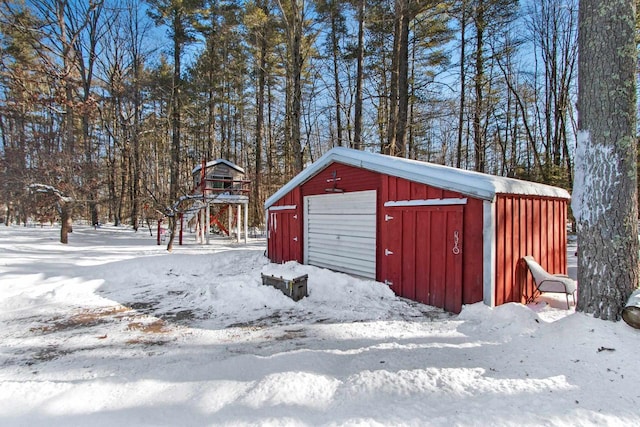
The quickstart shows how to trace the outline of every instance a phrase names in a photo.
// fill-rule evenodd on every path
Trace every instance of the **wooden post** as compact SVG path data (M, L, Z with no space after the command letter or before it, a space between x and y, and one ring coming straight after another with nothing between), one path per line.
M179 241L179 245L183 245L183 213L180 213L179 216L180 220L180 224Z
M161 227L162 219L158 219L157 224L157 245L160 245L161 243Z
M207 203L205 211L205 222L204 226L205 234L206 238L205 243L208 244L210 243L210 205L207 201Z
M248 234L248 203L245 203L244 206L244 243L247 244Z
M196 218L195 225L195 237L196 243L199 243L200 233L200 221L199 212L198 212L193 216Z
M205 213L205 209L201 209L199 217L200 221L200 243L203 244L205 243L205 217L204 219Z
M241 206L242 205L238 204L237 209L237 241L239 244L240 240L241 220L241 215L242 217L241 210Z

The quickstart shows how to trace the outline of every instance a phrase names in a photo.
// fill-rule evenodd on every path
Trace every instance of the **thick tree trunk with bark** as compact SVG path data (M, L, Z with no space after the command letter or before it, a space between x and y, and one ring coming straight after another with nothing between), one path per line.
M579 14L579 94L578 98L579 134L575 166L576 170L572 204L578 227L578 280L579 284L577 309L605 320L618 320L629 296L638 285L638 239L636 113L635 73L636 69L635 20L635 0L581 0Z

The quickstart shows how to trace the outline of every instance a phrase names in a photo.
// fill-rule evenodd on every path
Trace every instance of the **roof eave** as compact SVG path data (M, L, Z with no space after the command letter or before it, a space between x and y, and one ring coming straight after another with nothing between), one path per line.
M438 175L447 175L447 170L434 169L437 165L428 168L416 163L408 162L404 158L395 162L393 157L373 155L369 153L337 147L326 153L319 159L296 176L265 201L264 207L267 209L296 187L303 184L325 168L332 162L336 162L373 171L379 173L393 176L459 193L471 197L491 202L495 201L497 194L539 195L543 197L570 199L570 195L566 190L537 183L529 183L531 190L523 191L521 185L513 185L519 181L505 178L486 176L479 174L477 180L483 183L483 185L473 185L469 184L477 177L468 177L469 171L459 170L467 174L466 178L454 182L445 176L444 178Z

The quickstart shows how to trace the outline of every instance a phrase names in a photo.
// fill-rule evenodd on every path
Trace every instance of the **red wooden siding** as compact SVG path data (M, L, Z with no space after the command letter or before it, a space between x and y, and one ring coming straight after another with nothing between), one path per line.
M384 205L385 201L438 199L447 198L466 198L462 194L391 176L381 174L363 169L338 163L332 163L301 186L301 197L319 194L329 194L333 188L348 192L370 190L378 190L377 249L377 264L376 278L381 281L386 280L383 270L386 264L383 242L390 238L384 219ZM448 306L454 307L454 311L460 311L460 304L474 303L483 300L483 201L467 197L467 203L460 213L461 220L459 238L462 242L462 230L464 230L464 248L458 258L462 267L459 273L460 280L455 279L455 274L449 272L446 280L457 280L456 284L441 293L442 297L436 292L432 300L440 307L445 307L444 296L449 298ZM428 288L421 287L420 283L431 283L426 263L417 261L415 279L404 287L407 297L425 302L427 298L418 294ZM402 238L408 251L413 242L428 240L422 234L425 228L423 219L407 214L407 221L419 222L395 234L397 238ZM415 250L418 261L432 255L427 251L427 246L417 245ZM405 277L409 276L407 263L404 263ZM435 234L445 231L435 227ZM439 280L437 274L434 269L435 281Z
M464 210L464 249L462 253L463 271L463 287L462 300L463 304L472 304L478 302L483 301L484 267L484 246L483 236L484 228L483 217L484 213L483 205L483 201L478 199L467 198L467 204Z
M462 304L462 288L463 220L464 205L451 205L447 206L387 207L384 211L387 240L383 249L383 275L395 293L401 296L453 312L460 312Z
M381 178L380 174L363 169L338 163L332 163L308 181L301 186L302 190L302 196L325 194L330 194L334 188L346 192L373 190L377 190L380 188Z
M509 302L524 302L533 295L534 285L525 265L519 260L526 255L532 255L544 268L553 273L566 274L566 217L567 201L562 199L537 198L513 195L498 195L496 202L496 257L495 304L499 305Z
M382 175L382 182L380 212L384 212L384 201L441 199L446 198L466 198L468 204L461 206L461 229L459 234L461 251L459 258L462 268L459 284L452 284L452 291L446 295L457 295L455 304L448 302L450 306L455 306L454 312L460 312L460 304L469 304L483 301L483 201L465 196L459 193L442 189L392 176ZM413 219L411 215L403 214L403 221L407 220L407 226L402 234L395 232L386 225L384 214L379 214L378 228L383 244L388 241L390 245L404 245L409 248L419 240L426 241L432 239L431 232L421 223L416 223L417 219ZM429 278L427 258L427 247L422 247L418 244L416 248L416 291L412 290L414 285L410 281L403 291L406 297L424 302L428 300L418 295L419 289L427 289L426 285L421 285L422 278ZM388 266L389 271L384 270L387 261L384 255L385 246L379 248L378 276L381 281L388 280L383 276L391 274L401 278L402 272L393 270L400 268L392 265ZM409 274L405 263L405 278ZM416 298L411 297L415 292ZM417 207L412 209L426 209ZM445 307L439 303L438 307ZM462 235L464 230L464 240Z
M269 227L268 248L269 258L276 263L292 260L303 262L304 197L313 195L376 190L376 280L393 282L392 289L399 295L456 312L460 311L462 304L476 303L484 299L484 263L494 262L495 304L499 305L508 302L523 302L533 294L533 284L529 274L518 261L526 255L533 255L549 272L566 274L566 226L567 200L560 199L508 194L497 195L493 208L495 215L495 260L484 259L484 230L491 225L484 222L484 201L459 193L356 167L334 162L278 200L269 210ZM443 199L459 199L466 198L466 203L441 206L383 206L388 201ZM457 230L459 254L453 254L454 236ZM385 221L386 214L398 221Z
M268 216L268 254L269 258L272 262L279 263L294 260L302 263L302 201L299 188L296 188L288 193L269 209ZM295 209L278 210L278 207L283 207L285 206L296 206Z

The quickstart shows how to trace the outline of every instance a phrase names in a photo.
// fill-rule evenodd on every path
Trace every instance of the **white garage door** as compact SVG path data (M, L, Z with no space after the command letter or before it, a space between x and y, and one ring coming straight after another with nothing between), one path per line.
M375 279L376 275L376 190L345 193L309 196L304 197L304 216L305 236L304 259L306 264L314 265L365 277Z

